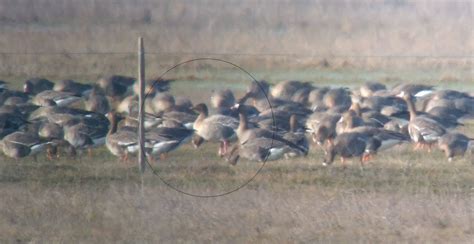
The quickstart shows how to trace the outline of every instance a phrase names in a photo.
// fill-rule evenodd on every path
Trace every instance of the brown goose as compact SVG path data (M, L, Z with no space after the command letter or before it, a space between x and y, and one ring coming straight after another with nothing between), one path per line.
M209 116L209 112L207 106L202 103L197 105L192 108L200 114L196 119L193 125L196 134L202 138L207 141L215 142L219 142L220 144L218 155L223 156L227 152L228 148L229 142L234 140L236 137L234 130L238 128L238 122L235 118L227 116L221 115L215 115Z
M286 139L281 135L274 131L264 129L260 128L250 128L246 113L245 108L240 106L239 104L236 104L235 107L239 112L239 123L238 127L235 131L240 144L243 144L250 140L253 140L257 138L267 138L272 139L275 141L279 141L294 148L299 150L301 155L306 155L308 151L306 145L298 145L293 142ZM296 138L292 138L294 139L299 142ZM289 137L293 137L290 134ZM293 122L296 123L296 121Z
M87 96L92 90L92 85L88 84L84 84L77 82L73 80L62 80L54 84L53 91L54 89L54 91L71 93L76 96Z
M448 159L449 162L451 162L455 156L460 156L460 157L464 156L464 155L468 148L470 143L474 143L473 139L469 138L466 136L460 133L447 133L438 139L438 145L439 149L443 151Z
M385 85L378 82L370 81L372 82L367 82L362 85L359 89L360 89L360 95L363 97L368 97L372 96L375 92L379 91L386 90L386 86Z
M106 96L111 97L115 100L117 100L127 95L131 94L131 88L135 82L135 78L119 75L112 75L105 77L101 78L97 81L97 85L104 91Z
M366 135L359 133L349 132L351 133L344 133L337 136L334 141L334 144L328 144L326 152L326 156L323 162L323 165L326 166L333 163L336 155L340 155L341 161L344 166L346 158L359 157L361 165L363 165L365 161L364 157L364 153L367 145L367 139Z
M97 113L104 114L104 115L111 111L110 110L110 105L108 100L105 96L105 95L100 92L99 88L93 88L88 97L84 102L85 108L88 111L96 112Z
M28 94L35 95L43 91L53 89L54 85L54 83L46 79L42 78L33 78L26 80L23 87L23 91Z
M109 119L111 124L110 129L107 134L105 143L108 150L114 155L121 158L122 161L127 161L130 154L134 154L138 152L139 148L137 137L137 133L135 129L130 129L124 128L119 131L117 126L118 122L116 115L112 112L110 112L106 115Z
M255 138L246 142L242 144L238 144L233 146L229 153L227 154L226 159L230 164L235 165L240 158L244 158L253 161L259 162L277 160L284 157L289 158L299 156L301 156L301 152L300 149L291 146L280 141L273 140L269 138L262 137L260 138Z
M47 146L51 144L51 142L42 140L37 136L33 134L25 132L18 131L8 135L0 141L0 146L3 150L4 154L9 157L16 158L16 159L28 156L36 156L37 154L46 150Z
M54 102L57 106L64 107L68 106L72 104L81 100L81 97L76 96L72 93L66 92L62 92L51 90L46 90L37 94L32 100L33 104L35 104L41 106L50 100Z
M413 96L409 93L402 92L398 95L406 101L410 115L410 121L408 125L408 129L411 139L416 143L415 150L426 145L431 148L431 145L436 142L440 137L446 133L446 129L439 123L435 120L431 118L424 116L418 116L415 107L413 100Z

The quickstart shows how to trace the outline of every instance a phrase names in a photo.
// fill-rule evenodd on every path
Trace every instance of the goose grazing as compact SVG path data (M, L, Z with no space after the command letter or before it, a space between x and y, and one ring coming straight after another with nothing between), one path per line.
M410 137L416 144L415 149L422 147L427 146L431 149L432 144L436 142L440 137L446 133L446 131L444 127L434 119L422 115L418 116L415 107L413 100L413 96L409 93L401 92L398 96L402 97L406 101L410 115L410 121L408 125L408 129Z
M443 151L448 159L449 162L451 162L455 156L460 156L460 157L464 156L465 152L466 152L470 144L470 143L474 143L474 139L469 138L466 136L460 133L447 133L438 139L438 145L439 149Z
M296 155L301 155L300 150L291 146L280 141L273 140L269 138L261 137L262 138L257 138L247 141L242 144L238 144L233 146L233 147L227 155L226 159L230 164L235 165L240 158L245 158L249 160L259 162L277 160L284 157L286 158L293 157Z
M46 79L42 78L32 78L24 82L23 90L26 94L35 95L43 91L53 89L54 85L54 83Z
M42 140L37 136L33 134L25 132L18 131L4 137L0 143L0 147L2 148L5 155L17 159L22 158L28 156L34 156L36 160L36 155L41 152L45 150L47 146L52 144L51 142Z
M333 144L328 144L326 152L326 156L323 162L323 167L333 163L336 155L340 155L342 163L344 166L346 158L359 157L361 165L363 165L365 161L364 153L367 145L367 137L361 133L357 133L349 132L350 133L345 133L338 135L335 139Z
M69 121L64 125L64 139L73 147L77 150L82 150L87 149L89 157L93 156L91 149L105 144L106 137L109 123L105 123L104 119L98 119L87 117L81 118L76 118Z
M76 96L86 96L91 92L93 88L92 85L88 84L84 84L77 82L73 80L62 80L54 84L53 90L55 91L71 93Z
M132 129L123 128L118 130L117 126L118 122L117 118L114 112L109 112L107 115L111 125L106 137L106 146L109 151L114 155L121 158L122 161L128 161L129 154L134 154L138 152L139 148L139 144L137 138L137 134L136 130Z
M193 125L196 134L198 135L206 141L216 142L220 143L218 154L219 156L223 156L227 152L228 148L229 142L234 140L236 137L234 129L235 130L238 126L239 121L232 117L221 115L215 115L209 116L208 107L203 103L195 105L193 109L199 113L199 115L196 119Z
M293 142L286 139L282 136L277 133L277 132L265 129L259 128L250 128L249 125L246 113L245 108L240 106L241 105L237 104L233 107L239 111L239 123L238 127L235 131L240 144L243 144L250 140L253 140L257 138L266 138L271 139L275 141L278 141L298 150L300 152L295 156L306 155L308 151L304 145L298 145ZM290 135L289 137L296 139L296 138Z

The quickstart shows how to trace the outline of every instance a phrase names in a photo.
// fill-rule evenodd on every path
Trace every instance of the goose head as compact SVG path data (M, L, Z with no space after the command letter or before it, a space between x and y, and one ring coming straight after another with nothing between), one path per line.
M326 155L323 161L323 166L326 166L333 163L334 160L336 155L336 149L335 151L334 145L329 144L326 150Z
M202 103L196 105L191 109L193 110L199 113L199 114L203 114L203 115L207 116L209 112L208 113L208 108L206 104Z

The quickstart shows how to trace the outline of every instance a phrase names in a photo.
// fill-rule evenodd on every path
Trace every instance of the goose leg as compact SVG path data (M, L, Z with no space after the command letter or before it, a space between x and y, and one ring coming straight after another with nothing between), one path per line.
M167 158L167 154L166 153L162 153L161 155L160 153L160 158L161 160L165 160Z
M224 156L223 155L223 142L221 141L219 146L218 155L220 157Z
M223 143L223 152L224 150L223 155L227 154L229 143L227 140L224 140Z
M88 157L91 158L92 158L93 154L92 156L92 148L89 148L87 149L88 153Z

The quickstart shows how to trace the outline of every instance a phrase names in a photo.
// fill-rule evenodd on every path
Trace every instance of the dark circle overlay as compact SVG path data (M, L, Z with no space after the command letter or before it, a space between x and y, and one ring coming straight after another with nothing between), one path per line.
M231 62L224 60L216 58L197 58L184 61L173 66L160 75L146 93L144 99L140 105L144 108L144 102L146 98L152 91L155 85L160 80L169 72L181 66L192 62L205 61L211 61L223 63L227 64L234 67L241 71L247 75L258 85L260 89L264 94L270 107L273 124L274 127L276 127L276 123L273 111L273 108L268 96L260 82L259 83L252 74L241 67ZM270 154L268 153L265 157L260 168L256 172L255 174L242 184L231 190L217 194L209 195L201 195L188 192L184 191L173 185L167 181L155 170L146 157L144 157L146 162L148 166L151 170L153 174L159 178L161 182L167 186L175 191L183 194L189 196L201 198L210 198L224 196L235 192L241 189L253 181L256 177L261 171L265 165L268 158ZM140 143L140 148L142 155L145 155L144 145ZM272 131L271 146L273 146L275 135L275 131Z

